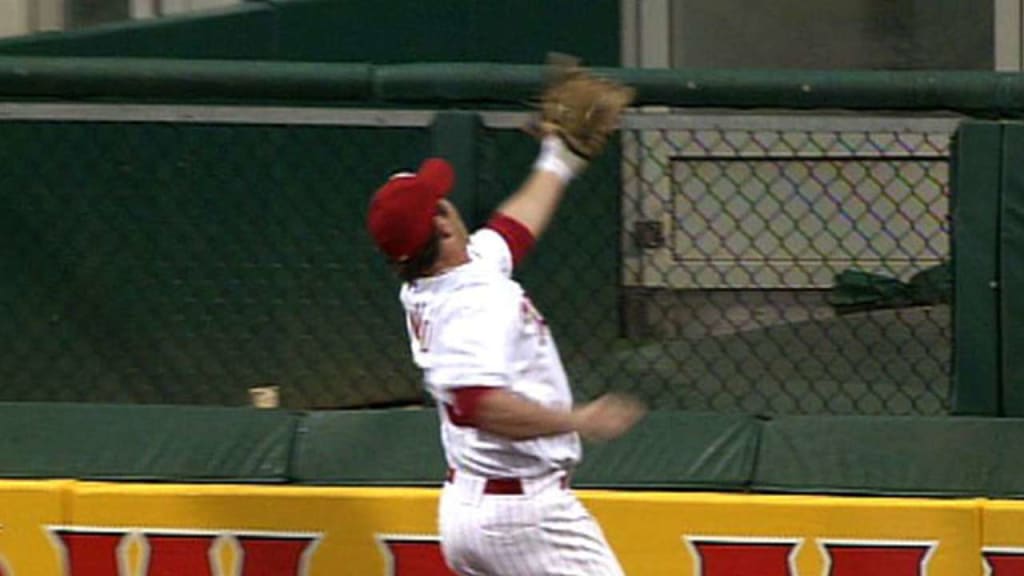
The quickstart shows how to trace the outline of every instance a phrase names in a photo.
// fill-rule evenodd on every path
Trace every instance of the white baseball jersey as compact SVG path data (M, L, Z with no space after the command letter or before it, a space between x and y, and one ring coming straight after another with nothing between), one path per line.
M514 441L456 423L452 390L461 387L502 387L547 407L568 410L572 405L572 395L556 346L543 319L517 282L511 279L513 264L511 251L504 238L495 230L484 228L471 235L468 248L469 262L437 276L420 279L402 286L401 299L407 315L407 325L414 362L423 370L425 384L441 408L442 440L449 466L453 469L486 477L513 477L530 478L573 467L580 460L581 452L579 437L574 433L523 441Z
M567 473L581 458L580 440L574 433L522 441L510 440L464 424L455 410L453 390L465 387L501 387L550 408L571 409L572 396L559 354L542 316L511 277L513 262L512 251L501 234L485 227L471 236L468 248L470 262L439 275L403 285L401 300L407 313L410 341L415 362L423 371L426 386L440 406L443 445L452 474L442 493L438 514L442 548L447 564L461 576L622 576L622 570L596 521L568 488ZM489 494L485 486L493 478L516 478L522 492Z

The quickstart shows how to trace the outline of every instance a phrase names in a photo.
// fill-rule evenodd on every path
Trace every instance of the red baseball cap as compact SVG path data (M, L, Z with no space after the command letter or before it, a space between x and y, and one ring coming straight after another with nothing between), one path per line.
M420 166L417 173L398 173L391 176L387 182L377 189L370 202L367 219L369 231L379 249L394 261L401 261L414 256L427 245L433 232L433 218L436 214L438 201L449 194L454 184L454 170L448 162L440 158L428 158Z

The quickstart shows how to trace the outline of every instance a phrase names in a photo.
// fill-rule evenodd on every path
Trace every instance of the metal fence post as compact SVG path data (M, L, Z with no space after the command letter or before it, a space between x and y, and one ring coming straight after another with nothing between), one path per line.
M461 111L448 111L438 113L431 127L431 146L432 154L447 159L454 168L456 176L455 188L449 197L458 208L468 227L472 230L482 224L487 215L480 212L484 209L479 201L478 184L478 167L477 155L482 125L479 115L473 112Z

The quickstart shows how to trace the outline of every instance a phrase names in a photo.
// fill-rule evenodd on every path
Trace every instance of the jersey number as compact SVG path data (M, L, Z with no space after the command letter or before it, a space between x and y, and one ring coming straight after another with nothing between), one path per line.
M423 313L425 306L417 304L408 316L408 320L412 334L422 352L427 352L429 348L429 328L430 324L429 320L425 318Z
M546 338L548 329L546 321L543 316L528 297L524 296L521 302L521 313L523 321L525 325L533 325L537 331L539 344L544 345L546 342Z

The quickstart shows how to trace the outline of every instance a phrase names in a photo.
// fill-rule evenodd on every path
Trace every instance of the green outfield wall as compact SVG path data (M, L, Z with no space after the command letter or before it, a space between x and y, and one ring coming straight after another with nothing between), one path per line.
M179 482L284 483L311 485L437 486L445 473L437 414L432 409L406 409L310 412L233 408L61 404L57 403L0 403L0 478L64 478L88 480ZM612 442L585 445L585 460L574 476L574 485L581 488L871 495L1021 497L1024 493L1024 465L1012 455L1024 437L1024 421L1013 418L783 417L765 420L749 416L655 410L624 438Z
M1024 127L1020 124L1008 124L1004 129L1002 154L1000 156L1003 167L999 227L999 254L1001 269L999 284L1000 303L1001 351L1004 413L1013 416L1024 416L1024 291L1024 197Z

